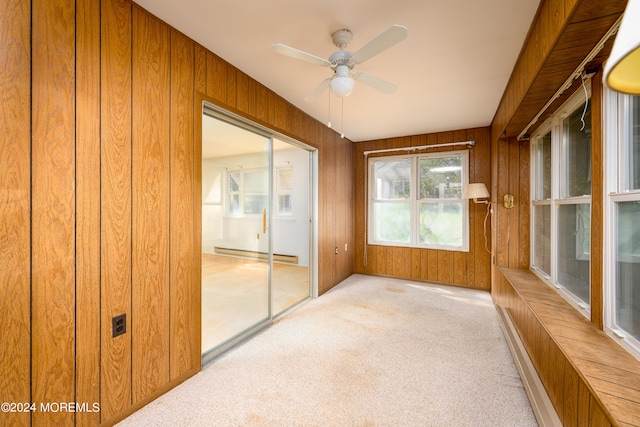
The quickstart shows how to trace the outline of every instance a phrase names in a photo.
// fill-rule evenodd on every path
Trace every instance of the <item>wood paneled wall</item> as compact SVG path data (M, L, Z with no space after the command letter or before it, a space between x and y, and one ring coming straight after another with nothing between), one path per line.
M366 266L364 262L366 204L364 191L365 185L356 185L355 197L355 271L359 273L390 276L415 280L444 283L486 290L490 290L490 255L485 249L485 238L484 221L486 213L486 205L469 202L469 252L465 252L373 245L366 245ZM476 145L469 150L469 182L482 182L490 187L490 128L475 128L471 129L361 142L356 143L354 159L355 182L364 183L366 178L366 168L364 152L374 150L439 144L453 142L475 141ZM487 220L486 236L488 248L490 244L490 225ZM450 151L451 147L435 148L429 151Z
M111 424L200 370L200 238L197 234L200 150L198 146L199 100L207 99L226 109L319 149L319 292L325 292L353 272L353 144L305 114L262 85L127 0L80 0L42 1L10 0L0 3L0 61L2 65L0 127L0 325L0 402L73 403L99 404L100 412L44 411L0 414L1 425L86 425ZM127 315L127 333L112 339L112 316Z
M591 395L593 385L583 380L588 374L579 359L582 351L615 352L620 348L611 340L599 340L598 334L580 334L580 350L569 356L552 340L570 338L574 331L562 332L560 338L553 338L540 320L550 310L560 310L548 304L536 305L530 301L538 297L533 293L516 291L521 283L513 284L504 277L501 267L528 270L530 251L530 158L528 141L517 141L516 137L570 76L622 13L626 0L601 1L594 0L545 0L540 7L491 126L492 164L492 198L500 200L506 192L514 194L516 207L508 212L500 208L494 220L494 262L492 266L492 295L495 302L507 308L564 425L602 425L615 424L628 417L624 396L607 409ZM603 158L604 136L601 110L603 103L602 75L600 71L592 78L592 151L591 272L591 317L589 327L599 332L603 327L603 264L604 220L603 197L604 179ZM527 132L532 132L570 96L581 88L578 80L555 100ZM595 57L585 66L588 70L601 70L602 63L608 56L612 44L610 39ZM617 357L610 357L600 371L618 371ZM608 376L608 386L620 391L626 380ZM582 317L566 303L562 309L575 317ZM555 316L549 316L552 323L560 323ZM559 298L549 287L542 292L550 292ZM611 416L613 406L619 415Z

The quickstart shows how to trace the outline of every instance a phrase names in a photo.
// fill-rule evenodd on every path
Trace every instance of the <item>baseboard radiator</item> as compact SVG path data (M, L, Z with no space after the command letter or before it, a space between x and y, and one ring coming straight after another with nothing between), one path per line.
M501 326L518 370L535 415L538 422L541 427L548 427L563 426L529 356L506 310L502 307L496 306Z
M240 257L252 259L267 260L268 258L268 253L248 250L236 249L229 248L213 247L216 254L230 255ZM298 256L294 255L277 254L273 254L273 261L278 262L294 264L298 264Z

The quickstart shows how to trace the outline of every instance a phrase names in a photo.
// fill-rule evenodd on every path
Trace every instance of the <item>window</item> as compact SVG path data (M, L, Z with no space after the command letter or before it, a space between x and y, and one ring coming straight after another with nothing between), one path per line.
M605 310L605 324L607 331L640 358L640 159L640 97L617 94L608 90L605 116L607 132L606 167L606 224L609 240L605 242L606 293Z
M532 248L531 261L532 269L544 280L555 288L570 302L581 309L585 315L590 311L590 289L591 169L591 102L585 101L585 92L581 90L543 124L531 139L531 180Z
M468 251L468 201L462 198L462 191L468 180L468 153L465 151L369 158L370 179L369 188L369 244L422 247L463 251Z
M276 194L277 214L281 216L292 216L292 201L293 179L293 167L282 167L277 169L276 178Z
M236 216L257 215L261 215L264 208L268 208L268 176L266 168L257 170L243 171L232 171L227 174L227 204L226 211L228 215Z

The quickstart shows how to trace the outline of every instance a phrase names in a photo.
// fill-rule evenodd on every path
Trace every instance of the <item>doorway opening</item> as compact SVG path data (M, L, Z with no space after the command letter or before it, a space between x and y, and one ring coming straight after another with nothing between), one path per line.
M314 178L315 150L301 143L218 109L205 102L202 115L202 221L201 225L202 253L202 346L203 362L208 361L272 323L274 319L317 294L315 219L316 186Z

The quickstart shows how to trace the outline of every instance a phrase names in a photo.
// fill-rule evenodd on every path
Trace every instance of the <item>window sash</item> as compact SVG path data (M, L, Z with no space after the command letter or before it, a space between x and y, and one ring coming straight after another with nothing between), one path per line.
M468 151L453 151L437 153L377 157L369 158L368 233L368 243L374 245L385 245L468 251L468 232L469 226L468 201L461 198L463 189L468 181ZM429 177L421 176L421 162L432 166ZM395 176L388 171L394 167L410 169ZM435 227L438 232L427 235L428 227ZM449 227L450 233L441 233L442 227ZM444 164L439 166L435 159L441 159ZM430 215L425 215L428 205ZM382 174L386 179L386 183L382 182ZM423 197L437 194L438 197ZM394 178L403 183L393 182Z
M590 316L590 232L591 180L590 176L591 162L590 158L591 152L589 101L586 109L584 91L580 90L541 126L531 139L531 224L532 246L530 262L532 271L557 291L586 317ZM585 132L581 134L582 116L584 112ZM551 184L546 186L547 174L550 174ZM565 221L565 227L561 226L560 221Z
M605 225L608 237L605 243L604 261L605 275L605 331L624 347L636 356L640 358L640 327L637 326L640 319L640 249L636 247L640 231L636 218L640 213L640 153L640 98L619 94L606 90L604 108L606 140L613 142L605 146L606 168Z

